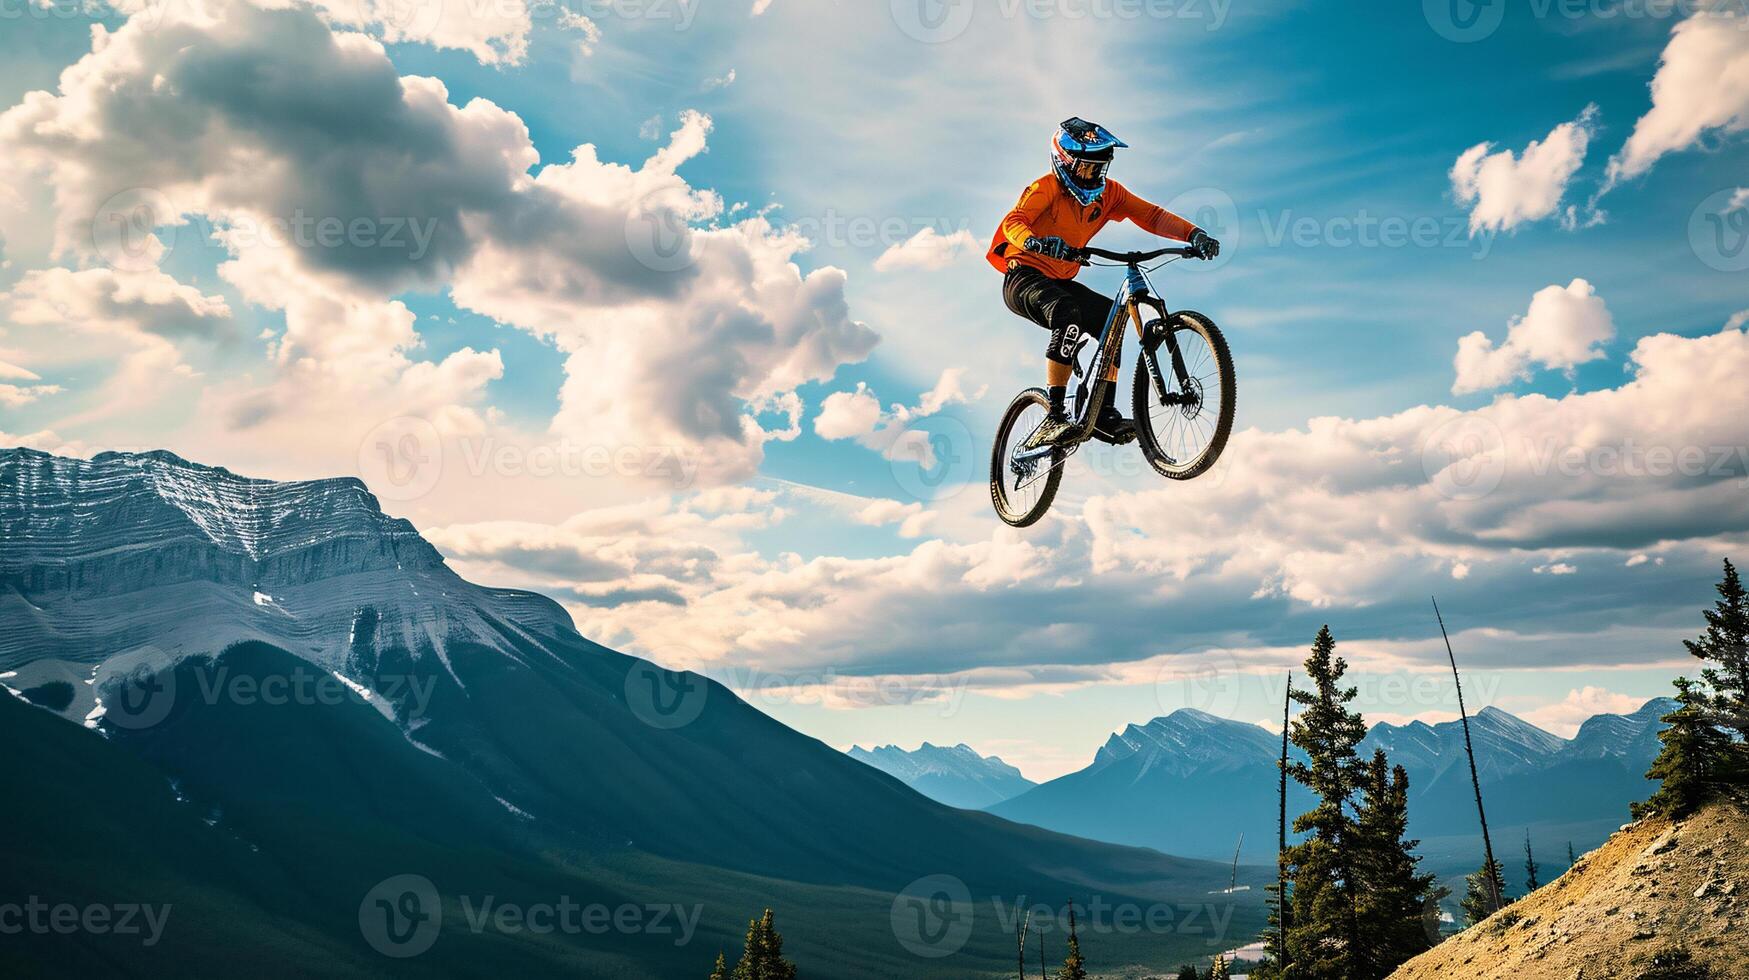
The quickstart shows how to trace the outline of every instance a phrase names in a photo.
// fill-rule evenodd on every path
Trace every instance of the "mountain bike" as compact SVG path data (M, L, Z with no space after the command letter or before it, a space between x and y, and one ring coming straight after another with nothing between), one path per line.
M1025 527L1037 522L1047 512L1060 486L1064 461L1094 435L1095 423L1107 398L1115 397L1117 382L1105 380L1122 349L1127 324L1134 323L1143 349L1133 374L1132 405L1138 445L1155 472L1173 480L1190 480L1210 470L1223 450L1233 425L1235 382L1230 350L1220 330L1204 315L1190 311L1169 312L1146 276L1162 266L1196 254L1186 246L1138 252L1112 252L1089 246L1074 250L1070 257L1084 265L1124 266L1128 272L1096 341L1090 363L1084 370L1077 356L1070 414L1074 426L1059 444L1026 448L1049 410L1048 394L1043 388L1028 388L1015 397L1000 421L991 456L991 497L998 516L1010 526ZM1162 258L1168 260L1146 270L1143 264ZM1143 308L1155 314L1144 322Z

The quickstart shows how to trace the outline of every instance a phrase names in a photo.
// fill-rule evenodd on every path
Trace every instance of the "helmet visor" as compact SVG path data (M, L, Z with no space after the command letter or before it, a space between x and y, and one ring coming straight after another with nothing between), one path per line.
M1082 186L1089 188L1099 186L1104 180L1111 164L1111 159L1091 159L1083 157L1075 157L1067 161L1067 170L1072 179Z

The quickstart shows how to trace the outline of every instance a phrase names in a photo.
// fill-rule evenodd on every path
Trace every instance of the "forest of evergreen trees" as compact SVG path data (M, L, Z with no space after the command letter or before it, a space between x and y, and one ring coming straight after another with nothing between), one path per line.
M1304 755L1303 761L1282 760L1286 775L1313 793L1314 806L1291 822L1297 838L1278 855L1285 888L1271 885L1265 960L1250 970L1260 980L1379 980L1441 940L1439 903L1450 894L1419 868L1415 839L1407 839L1409 780L1403 766L1392 765L1382 749L1365 758L1357 750L1367 731L1363 717L1351 707L1358 689L1343 682L1349 665L1336 652L1336 642L1327 625L1318 631L1304 665L1307 687L1289 687L1288 697L1302 709L1288 726L1288 738ZM1685 648L1702 663L1698 679L1675 679L1677 708L1663 718L1662 749L1647 775L1659 785L1645 802L1633 805L1634 818L1680 818L1720 796L1740 796L1749 785L1749 601L1735 566L1727 559L1714 606L1704 611L1705 630ZM710 980L796 980L796 967L784 958L770 909L749 923L744 952L732 971L720 953ZM1512 902L1498 857L1468 876L1461 905L1464 927L1475 925ZM1065 958L1050 980L1084 980L1088 977L1071 901ZM1204 973L1186 963L1176 980L1225 980L1230 966L1218 956ZM1539 887L1541 873L1527 834L1523 845L1527 891ZM1026 980L1024 933L1019 933L1020 977ZM1568 866L1577 861L1569 842Z
M1319 631L1305 666L1312 685L1289 692L1303 710L1290 726L1291 741L1305 753L1306 761L1287 764L1287 774L1313 792L1317 804L1292 824L1303 838L1280 855L1287 889L1285 900L1273 886L1267 961L1251 974L1269 980L1377 980L1440 940L1438 904L1448 893L1417 869L1416 841L1405 839L1408 777L1379 751L1369 760L1358 757L1356 747L1366 731L1361 717L1348 708L1357 691L1341 684L1347 663L1334 654L1335 642L1327 627ZM1684 647L1702 663L1699 682L1680 676L1675 681L1677 708L1663 718L1662 750L1646 775L1659 784L1648 800L1633 807L1634 818L1680 818L1720 796L1741 794L1749 784L1749 602L1735 566L1726 559L1714 606L1704 611L1705 630ZM1461 904L1464 926L1474 926L1511 902L1501 864L1496 856L1468 876ZM1539 888L1542 875L1527 833L1523 846L1527 892ZM1568 865L1577 863L1569 843Z

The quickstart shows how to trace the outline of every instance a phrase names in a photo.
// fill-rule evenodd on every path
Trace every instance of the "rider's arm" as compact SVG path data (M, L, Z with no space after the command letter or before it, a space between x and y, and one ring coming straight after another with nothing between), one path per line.
M1160 237L1184 241L1188 241L1192 232L1197 230L1197 226L1176 214L1142 198L1112 180L1109 190L1115 191L1111 205L1111 214L1114 219L1126 219Z
M1003 219L1000 226L1002 235L1010 245L1009 252L1017 252L1025 250L1027 239L1040 236L1034 228L1048 203L1050 197L1042 179L1029 185L1022 193L1016 205Z

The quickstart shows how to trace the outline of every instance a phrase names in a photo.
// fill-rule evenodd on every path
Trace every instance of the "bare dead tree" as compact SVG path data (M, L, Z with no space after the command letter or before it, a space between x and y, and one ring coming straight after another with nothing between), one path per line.
M1461 681L1450 642L1436 599L1432 599L1438 623L1444 640L1454 677L1465 745L1483 839L1485 854L1484 867L1493 908L1497 912L1503 905L1499 882L1495 873L1495 864L1474 755L1467 715L1462 694Z
M1044 941L1044 934L1042 928L1038 935L1039 960L1041 971L1041 980L1049 980L1045 956Z
M1026 980L1024 958L1026 950L1025 942L1030 921L1030 909L1027 909L1018 934L1017 953L1017 963L1019 980ZM1024 904L1024 897L1021 902Z
M1281 973L1286 976L1288 968L1288 930L1289 908L1287 890L1287 807L1286 796L1288 776L1289 716L1292 690L1291 669L1288 674L1284 702L1281 757L1280 762L1278 848L1278 890L1277 894L1280 967Z

